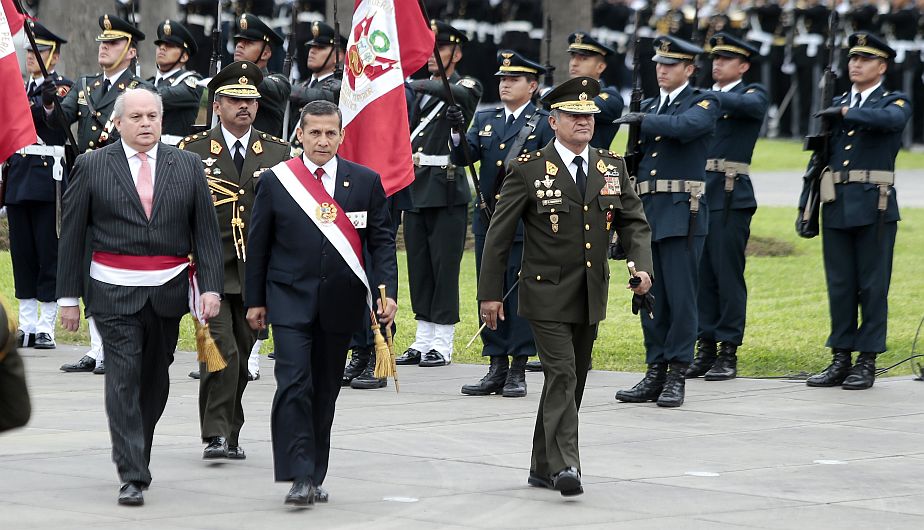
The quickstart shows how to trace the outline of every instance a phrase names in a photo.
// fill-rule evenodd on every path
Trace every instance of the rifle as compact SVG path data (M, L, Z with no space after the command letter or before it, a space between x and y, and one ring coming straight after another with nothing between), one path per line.
M129 13L131 19L130 21L133 26L137 29L139 29L139 25L137 21L137 10L138 0L131 0L131 10ZM134 64L135 77L141 78L140 63L140 58L139 53L140 45L139 47L136 42L136 55L134 59L131 60L135 63Z
M343 76L343 62L340 57L340 27L338 15L338 2L334 0L333 10L335 35L334 36L334 46L333 50L335 59L334 73L334 77L341 80Z
M293 62L296 44L295 39L295 33L297 21L297 0L293 0L291 7L290 25L286 40L286 53L283 64L282 73L288 80L290 76ZM284 111L282 135L281 138L285 139L289 138L289 131L288 131L291 113L291 102L287 100Z
M808 168L803 177L803 189L800 197L799 214L796 223L797 234L804 238L813 238L819 234L820 197L822 176L827 168L826 164L830 157L832 129L831 119L821 115L819 125L819 132L814 135L806 136L803 150L812 152ZM837 52L835 42L838 14L836 10L832 10L829 19L826 43L827 61L823 75L820 101L827 105L832 101L836 77L833 67Z
M691 34L691 40L692 44L702 47L705 43L701 43L699 12L700 12L700 0L693 0L694 4L694 13L693 28ZM694 60L694 70L689 81L691 85L696 86L696 79L701 69L701 54L698 54Z
M212 30L211 40L212 42L212 50L208 73L210 79L216 76L221 66L221 26L222 0L217 0L216 20ZM217 125L217 118L213 114L214 90L209 87L207 99L206 120L202 130L207 130Z
M544 80L544 84L550 88L554 86L554 72L555 68L551 63L551 43L552 23L551 16L547 15L543 34L546 54L546 61L543 66L545 70Z

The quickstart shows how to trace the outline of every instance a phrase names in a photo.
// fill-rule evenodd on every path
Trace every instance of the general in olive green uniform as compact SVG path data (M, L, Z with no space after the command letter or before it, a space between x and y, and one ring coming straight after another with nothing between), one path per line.
M184 68L187 60L197 53L198 47L193 36L183 24L167 19L157 27L158 39L153 43L158 46L177 47L181 50L180 56L174 64L158 65L158 73L147 81L157 89L162 99L164 110L161 141L174 145L178 144L184 136L191 132L197 118L204 87L200 86L201 77L195 72ZM188 59L183 60L184 54Z
M593 126L576 153L568 124L582 119L574 115L599 113L593 100L600 90L598 81L588 77L578 77L561 84L542 99L551 112L550 123L557 137L544 148L511 161L485 242L478 293L484 319L492 326L491 304L500 305L510 249L520 220L525 232L519 296L519 314L530 322L545 375L545 380L536 422L529 484L554 488L569 496L581 493L578 441L578 414L598 323L605 318L610 272L606 256L612 229L625 244L628 255L641 271L652 271L651 234L641 203L632 186L624 161L611 151L588 148Z
M259 65L264 79L258 87L261 97L260 107L253 125L259 130L278 136L283 134L283 124L285 109L289 99L291 84L287 77L277 73L270 73L267 66L273 47L281 47L285 39L254 15L244 13L235 20L234 36L235 48L234 61L249 60ZM246 45L242 45L240 41L255 41L262 44L253 55L248 54ZM264 58L264 51L269 51L268 57Z
M229 365L223 370L210 373L200 364L199 406L202 438L208 445L204 454L205 458L244 458L244 451L239 447L238 438L244 419L241 399L248 380L248 359L256 337L245 319L246 309L243 301L247 236L256 185L263 171L288 158L290 147L282 140L251 127L243 138L237 138L221 124L209 131L184 138L179 147L201 156L221 229L224 264L224 290L219 316L209 321L212 336ZM255 63L240 61L228 65L212 79L208 87L214 90L217 98L260 98L257 87L262 79L262 73ZM239 140L241 148L234 148Z

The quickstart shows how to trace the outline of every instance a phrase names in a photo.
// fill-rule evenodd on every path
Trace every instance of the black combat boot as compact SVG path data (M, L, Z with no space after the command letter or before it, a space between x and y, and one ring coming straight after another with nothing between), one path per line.
M689 366L687 363L671 362L669 368L663 390L657 400L657 405L661 407L678 407L683 404L685 395L685 374Z
M353 348L350 361L346 366L342 378L342 386L350 386L351 381L352 381L362 373L369 363L370 353L370 349L366 348Z
M697 378L707 373L712 367L717 357L717 344L714 340L700 338L698 342L696 354L694 361L689 367L685 375L686 378Z
M483 396L502 392L508 376L508 357L505 355L498 355L494 356L490 356L490 365L487 373L478 383L463 385L461 392L466 395Z
M851 369L849 374L844 381L842 385L842 389L855 390L867 389L874 385L876 367L875 365L876 353L860 353L855 364Z
M842 349L833 349L833 361L825 370L818 374L809 377L806 381L807 386L818 387L829 387L841 385L847 377L851 368L851 351Z
M737 345L727 342L722 342L719 349L719 353L712 367L706 373L704 377L705 381L721 381L733 379L737 376L737 358L736 353L737 349ZM686 371L688 375L692 369L692 367Z
M525 367L528 360L528 356L514 356L510 367L502 393L502 397L525 397L527 394L527 387L525 377Z
M376 355L374 351L369 351L369 359L362 373L350 382L349 387L356 389L377 389L387 386L387 378L377 378L374 376L374 372L376 361Z
M616 393L615 398L620 401L626 402L639 403L650 401L657 401L661 393L665 383L667 375L667 363L657 363L649 364L644 378L630 390L621 390Z

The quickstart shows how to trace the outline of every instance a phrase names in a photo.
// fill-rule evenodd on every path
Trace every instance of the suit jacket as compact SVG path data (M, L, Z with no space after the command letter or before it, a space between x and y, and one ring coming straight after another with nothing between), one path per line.
M318 321L326 331L351 334L361 327L366 309L365 288L340 255L279 181L274 171L269 170L260 177L248 236L247 251L245 304L249 307L267 307L268 322L274 325L305 327ZM339 216L351 212L367 212L367 227L357 229L364 247L371 257L376 277L369 278L374 300L378 298L375 286L385 283L388 296L397 299L397 268L394 237L380 176L369 168L339 158L333 198L341 208Z
M585 199L581 199L576 184L553 144L549 143L545 148L512 161L486 238L478 287L478 300L502 300L510 244L520 221L525 225L525 235L519 289L519 316L533 320L593 324L605 318L608 292L609 271L607 250L611 229L615 229L630 259L635 261L638 269L651 273L653 269L650 242L651 233L640 201L631 185L624 161L612 152L601 149L590 149ZM621 194L603 194L605 170L618 178ZM543 197L538 197L538 190L543 191ZM613 226L607 227L608 217Z
M190 133L197 117L204 87L197 85L201 78L197 73L184 69L180 69L168 78L163 78L156 89L163 99L164 113L162 121L162 135L184 136ZM150 85L155 86L155 76L148 79Z
M193 254L198 268L198 281L201 292L222 292L222 275L220 234L199 157L163 143L159 144L155 171L152 217L148 221L141 204L121 141L79 156L72 171L72 181L63 198L63 218L59 247L57 297L84 297L89 313L135 314L150 300L156 313L164 317L179 317L188 312L188 276L183 272L161 287L130 287L107 284L90 278L86 293L84 287L85 246L89 244L90 250L138 256L161 255L183 257Z

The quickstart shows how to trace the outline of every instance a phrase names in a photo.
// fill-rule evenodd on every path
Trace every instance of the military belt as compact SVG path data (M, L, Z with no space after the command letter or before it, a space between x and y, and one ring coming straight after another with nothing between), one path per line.
M749 164L737 162L728 161L724 159L709 159L706 161L705 170L707 171L727 173L731 171L738 175L749 175Z
M851 170L847 171L838 171L832 172L833 179L835 184L853 183L857 182L870 184L890 186L894 185L895 172L879 170Z
M20 149L17 153L25 155L48 157L52 157L54 161L52 169L52 176L54 180L59 181L63 180L63 161L65 157L65 146L51 145L33 144Z
M690 203L690 209L691 213L695 213L699 211L700 201L705 192L705 182L697 180L674 180L661 179L653 181L644 181L636 184L636 189L639 196L656 193L689 193L691 198Z
M412 154L412 159L415 166L420 167L448 167L451 165L449 155L429 155L420 152Z

